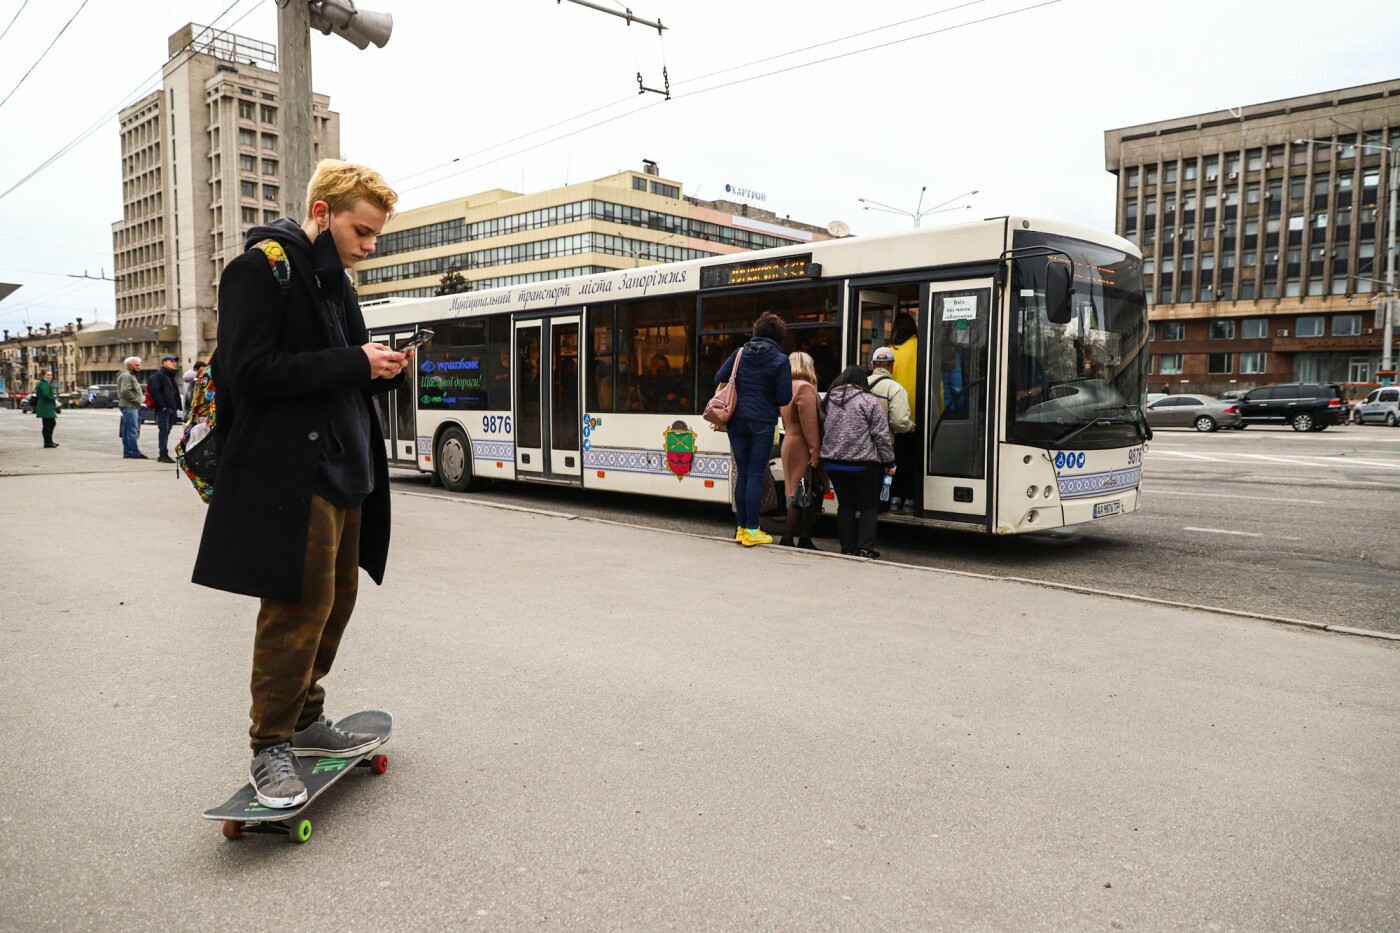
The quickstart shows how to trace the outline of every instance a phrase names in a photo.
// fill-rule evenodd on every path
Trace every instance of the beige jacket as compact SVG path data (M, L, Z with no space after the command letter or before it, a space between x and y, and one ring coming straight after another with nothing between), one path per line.
M902 385L883 369L875 369L869 379L869 390L880 399L885 410L892 434L902 434L914 431L916 426L912 418L908 394Z

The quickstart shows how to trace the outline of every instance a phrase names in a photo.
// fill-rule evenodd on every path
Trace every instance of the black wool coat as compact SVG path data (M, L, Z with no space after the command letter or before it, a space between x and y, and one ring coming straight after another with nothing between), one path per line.
M390 538L388 474L382 432L371 402L373 395L396 388L404 379L372 379L368 358L360 347L369 337L353 288L347 283L344 294L347 347L332 341L330 313L318 287L309 247L278 235L290 257L291 289L284 293L263 251L251 248L229 264L221 277L218 299L218 342L214 361L218 431L223 436L220 463L193 575L193 583L244 595L288 601L300 600L310 507L325 439L331 396L341 388L358 388L369 413L375 488L363 503L358 562L377 584L382 583Z

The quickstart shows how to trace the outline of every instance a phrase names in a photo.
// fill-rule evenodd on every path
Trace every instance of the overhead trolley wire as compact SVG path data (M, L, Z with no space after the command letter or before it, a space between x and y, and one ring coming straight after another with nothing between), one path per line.
M675 95L675 99L695 97L707 93L884 48L997 20L1056 4L1063 0L1044 0L1037 3L968 21L794 65ZM628 111L444 175L432 180L404 189L405 193L433 185L445 180L459 176L644 111L665 103L661 100ZM635 98L625 98L518 136L468 155L479 155L558 126L569 123ZM709 77L794 54L804 49L713 72ZM889 28L888 26L864 31L809 47L815 48ZM974 0L937 12L948 12L980 3L986 0ZM912 19L926 18L934 14L925 14ZM684 83L702 80L696 77ZM455 164L460 158L444 164Z
M5 97L0 102L1 109L4 105L25 82L29 76L42 61L76 18L91 0L82 0L80 6L64 25L34 63Z
M0 32L0 40L3 40L4 36L9 32L14 23L27 5L28 0L23 0L19 8L3 32Z
M175 52L150 76L144 79L130 92L123 96L118 104L101 115L94 123L47 158L36 167L0 194L2 200L82 143L128 105L130 101L148 92L151 82L161 77L165 67L183 53L188 52L188 56L175 67L171 73L183 66L198 53L188 46ZM214 25L240 3L246 0L235 0L211 22L209 29L215 29ZM255 10L258 6L257 2L224 29L231 29Z

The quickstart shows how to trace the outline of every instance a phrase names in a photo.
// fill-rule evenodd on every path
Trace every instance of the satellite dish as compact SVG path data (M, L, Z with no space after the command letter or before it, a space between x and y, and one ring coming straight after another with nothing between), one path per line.
M845 237L850 235L850 228L848 224L841 220L833 220L827 226L827 230L833 237L840 238Z

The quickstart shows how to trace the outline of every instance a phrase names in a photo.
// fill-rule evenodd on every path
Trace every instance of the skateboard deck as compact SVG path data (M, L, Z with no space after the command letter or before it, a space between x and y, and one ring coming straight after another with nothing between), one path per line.
M297 757L297 775L307 787L308 799L295 807L269 808L259 802L251 782L246 783L223 804L202 812L203 819L222 821L223 836L236 840L246 833L263 833L287 836L292 842L303 843L311 839L312 821L300 816L321 794L357 767L365 767L375 774L384 774L389 759L379 751L392 734L394 716L385 710L368 710L352 714L336 722L337 727L353 732L375 733L381 737L380 744L367 752L347 758Z

